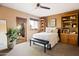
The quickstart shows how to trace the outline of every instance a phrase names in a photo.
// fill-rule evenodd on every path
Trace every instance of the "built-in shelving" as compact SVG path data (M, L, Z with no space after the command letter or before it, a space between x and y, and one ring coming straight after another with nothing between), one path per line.
M74 14L76 15L65 16L61 18L61 26L62 24L61 29L62 27L61 36L61 42L64 43L75 45L78 45L78 14Z
M44 32L46 28L47 24L47 22L46 17L41 17L40 20L40 32Z
M62 21L62 32L70 33L70 32L74 33L72 32L77 33L78 33L78 29L77 31L78 27L78 20L77 15L72 15L70 16L66 16L62 17L61 23Z

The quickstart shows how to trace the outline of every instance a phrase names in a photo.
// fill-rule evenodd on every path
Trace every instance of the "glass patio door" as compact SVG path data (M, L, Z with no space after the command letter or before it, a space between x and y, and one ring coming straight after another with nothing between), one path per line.
M6 49L7 47L7 42L6 29L6 20L0 20L0 50Z

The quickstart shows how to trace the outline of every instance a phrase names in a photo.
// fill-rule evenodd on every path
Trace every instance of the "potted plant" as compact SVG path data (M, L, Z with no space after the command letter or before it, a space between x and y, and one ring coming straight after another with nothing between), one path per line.
M13 48L16 43L16 41L18 37L18 30L16 29L11 29L11 28L7 31L7 35L6 33L8 41L8 48Z

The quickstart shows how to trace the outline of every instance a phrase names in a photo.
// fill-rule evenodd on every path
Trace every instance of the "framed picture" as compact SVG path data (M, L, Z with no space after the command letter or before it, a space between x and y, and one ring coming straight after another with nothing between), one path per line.
M50 22L50 26L52 27L56 27L56 18L52 18Z

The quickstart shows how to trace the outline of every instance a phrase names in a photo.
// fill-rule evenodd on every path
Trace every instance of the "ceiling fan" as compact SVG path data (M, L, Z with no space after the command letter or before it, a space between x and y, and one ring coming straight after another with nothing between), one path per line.
M43 6L39 4L41 3L37 3L36 7L39 7L45 9L51 9L49 7Z

